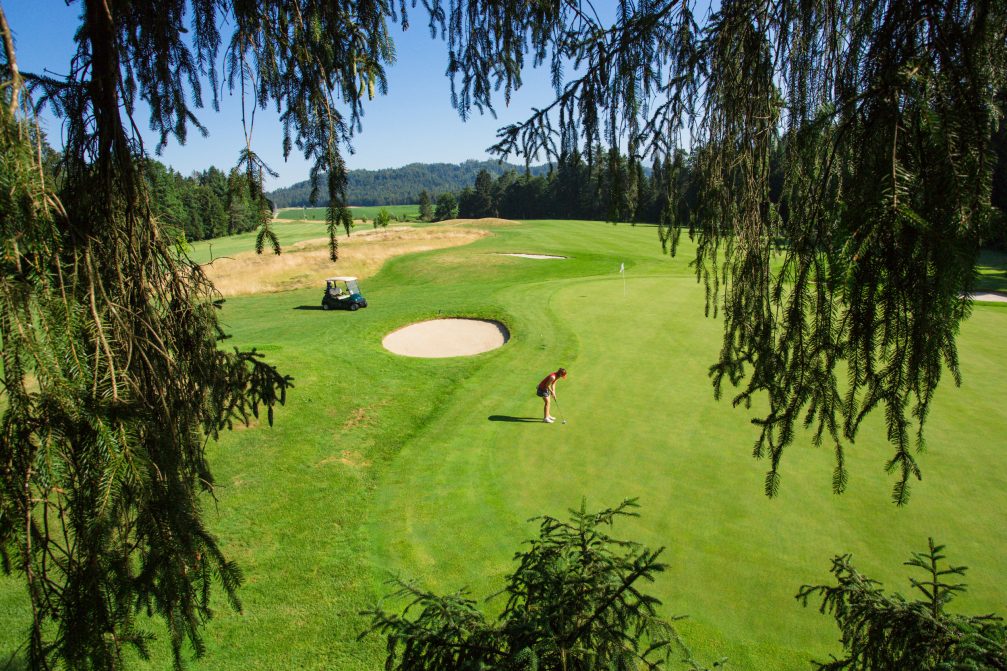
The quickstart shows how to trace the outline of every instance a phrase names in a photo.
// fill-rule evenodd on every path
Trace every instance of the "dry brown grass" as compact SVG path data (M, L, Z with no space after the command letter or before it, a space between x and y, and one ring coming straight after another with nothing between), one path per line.
M343 450L340 455L333 455L325 458L314 465L317 467L336 463L355 468L364 468L370 466L372 462L366 459L361 452L354 450Z
M328 242L326 238L304 241L287 247L281 256L270 254L257 255L251 252L230 258L221 258L203 266L205 272L223 296L231 296L266 293L318 286L326 277L334 275L351 275L364 279L378 272L386 260L400 255L468 244L489 234L487 230L459 226L459 222L472 223L471 220L456 220L439 226L420 228L397 227L375 231L356 232L352 236L339 238L340 258L338 264L331 264L328 255Z

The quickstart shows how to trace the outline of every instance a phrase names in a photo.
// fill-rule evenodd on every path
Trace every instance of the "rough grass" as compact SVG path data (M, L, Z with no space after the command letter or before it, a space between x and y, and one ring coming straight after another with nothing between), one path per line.
M281 255L247 252L233 257L219 258L204 266L208 276L223 296L249 295L310 287L322 289L325 278L335 273L329 257L328 239L323 238L297 242L287 246ZM368 278L375 274L387 260L397 256L468 244L488 234L484 229L445 227L410 228L398 227L383 230L359 232L339 239L339 255L338 274Z

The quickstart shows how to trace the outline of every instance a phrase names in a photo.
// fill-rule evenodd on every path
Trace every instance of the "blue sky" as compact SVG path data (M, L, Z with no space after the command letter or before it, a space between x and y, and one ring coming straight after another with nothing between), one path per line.
M431 40L421 6L411 12L413 26L405 32L393 27L398 60L386 69L389 87L388 96L379 96L366 104L362 131L354 141L355 154L345 156L349 169L373 169L396 167L415 162L461 162L465 160L491 158L484 150L496 142L496 129L527 116L531 108L545 106L554 99L546 69L528 70L524 75L524 86L512 96L510 107L505 107L502 94L496 101L498 118L476 113L464 123L450 105L450 83L444 73L447 65L447 47L439 38ZM67 6L64 0L0 0L14 34L19 68L36 74L44 69L64 74L74 50L73 36L81 9L80 2ZM226 169L234 164L244 143L238 97L224 95L219 114L208 106L197 115L210 133L205 139L191 129L185 147L172 140L159 159L185 175L214 165ZM295 150L285 163L281 155L281 131L274 109L257 110L253 138L254 149L280 176L267 182L267 188L283 187L307 178L310 165ZM60 127L58 121L49 116L41 119L54 145L59 145ZM157 136L147 131L144 117L137 117L149 152L156 146ZM204 100L210 97L204 89Z

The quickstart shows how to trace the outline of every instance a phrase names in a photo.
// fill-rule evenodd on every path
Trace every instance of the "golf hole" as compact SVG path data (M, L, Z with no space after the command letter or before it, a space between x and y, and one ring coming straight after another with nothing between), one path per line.
M509 340L510 333L503 324L494 320L458 318L443 318L414 323L387 334L382 341L382 345L391 352L405 356L425 358L443 358L475 355L501 347Z
M541 254L517 253L498 253L497 255L509 256L541 260L562 260L568 258L564 256Z

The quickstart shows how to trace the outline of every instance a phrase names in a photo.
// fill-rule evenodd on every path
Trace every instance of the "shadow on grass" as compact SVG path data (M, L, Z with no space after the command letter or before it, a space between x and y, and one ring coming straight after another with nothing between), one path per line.
M487 418L489 421L500 422L531 422L542 423L542 418L524 417L517 417L501 415L492 415Z
M6 655L0 656L0 671L28 671L29 667L27 660L20 651L16 651L9 656Z
M293 308L293 309L298 310L316 310L320 311L324 309L318 305L301 305Z
M993 250L983 250L978 261L977 270L979 274L976 284L976 291L992 291L1007 292L1007 253Z

